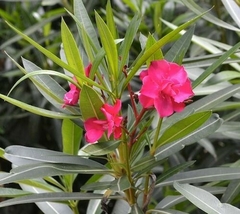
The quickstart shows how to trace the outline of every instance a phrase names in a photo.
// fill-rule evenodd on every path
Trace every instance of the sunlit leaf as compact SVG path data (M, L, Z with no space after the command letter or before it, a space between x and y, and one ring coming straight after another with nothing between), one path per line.
M84 66L80 55L79 50L73 36L63 19L62 18L61 27L61 33L63 45L64 52L67 60L68 64L69 65L79 72L80 74L85 75ZM80 85L84 84L83 83L83 80L77 76L76 77Z
M104 118L104 116L102 112L101 111L101 107L103 106L103 102L95 90L90 87L86 85L83 85L80 96L80 108L82 115L85 120L94 117L100 119Z

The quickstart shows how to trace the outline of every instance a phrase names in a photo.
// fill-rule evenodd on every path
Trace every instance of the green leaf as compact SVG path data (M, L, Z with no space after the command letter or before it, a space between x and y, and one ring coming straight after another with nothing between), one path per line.
M138 13L132 19L127 29L124 40L120 46L119 51L119 56L121 57L119 69L120 69L119 72L121 72L124 66L128 64L128 57L130 50L132 44L134 39L135 38L141 22L141 18Z
M205 122L209 119L212 113L210 112L212 111L204 111L206 112L201 112L193 114L181 120L174 124L166 130L158 140L156 148L163 145L167 144L167 143L175 141L186 136L198 128Z
M34 76L43 75L50 75L57 76L61 78L65 79L74 84L77 84L72 80L73 79L64 74L56 71L48 70L40 70L42 69L34 71L33 71L29 73L26 74L17 81L13 86L9 92L8 95L12 92L12 90L22 82L25 80Z
M96 117L97 119L101 119L105 117L104 116L100 109L103 105L103 102L96 91L92 88L84 84L80 94L80 109L84 120L94 117Z
M85 75L84 66L80 55L79 50L73 36L63 19L62 18L61 27L61 33L63 45L64 50L67 61L69 66L73 67L74 69L78 71L83 75ZM84 84L83 83L83 80L80 78L76 77L80 85Z
M77 164L85 166L101 168L105 168L104 166L97 162L77 155L70 155L50 150L20 146L10 146L5 149L5 154L4 156L10 161L16 165L20 164L23 165L42 162L43 163L57 163L62 164L60 163L71 164Z
M158 160L164 159L181 150L187 145L189 145L195 143L199 140L203 138L208 136L216 131L221 125L223 121L222 120L218 115L214 114L213 115L209 120L196 130L191 133L183 138L171 143L166 144L160 147L159 148L156 152L155 157Z
M114 21L113 13L110 0L108 0L106 7L106 19L107 25L111 33L113 38L116 39L117 37L117 29L115 24Z
M86 77L86 76L79 72L77 70L70 66L52 53L40 45L29 37L24 34L19 30L13 26L9 23L7 23L12 29L20 35L27 41L54 62L61 67L69 71L74 75L77 77L81 78L81 79L89 84L93 85L105 91L107 89L102 86L98 84L92 80Z
M156 185L156 187L159 187L171 185L176 181L176 182L185 183L198 183L207 182L218 181L231 180L235 180L240 178L240 174L239 167L229 167L231 168L225 167L212 167L214 168L209 168L194 170L186 172L181 172L177 174L176 174L162 182Z
M127 176L123 176L118 179L113 180L115 181L108 182L110 181L102 182L97 182L83 185L81 188L81 190L89 191L96 190L102 190L111 189L109 190L120 192L118 191L123 191L131 187L131 184L128 179Z
M216 74L207 81L204 85L211 85L226 81L231 80L236 78L240 78L240 73L236 71L221 71L221 72Z
M177 40L171 48L166 54L164 58L169 61L171 61L181 65L184 57L190 45L192 37L194 33L195 26L192 26L181 38Z
M75 123L68 119L64 119L62 123L62 135L63 149L63 153L74 155L77 155L79 149L83 131L81 127L77 126Z
M108 142L103 142L92 144L87 144L83 149L82 147L82 151L86 153L91 155L98 156L105 155L111 152L117 148L119 146L120 142L121 141L106 141Z
M157 204L157 208L166 209L168 209L175 206L176 205L187 200L183 195L169 195L167 196ZM224 187L219 187L203 186L198 187L209 192L213 194L221 194L227 189Z
M230 56L238 49L239 49L240 45L240 42L239 42L226 52L217 60L210 66L195 80L194 81L192 85L193 88L197 87L200 83L204 80L213 72L214 72L217 67L218 67Z
M116 82L114 83L117 84L118 70L118 54L116 45L113 37L108 27L100 16L96 11L95 14L96 22L99 34L102 44L103 47L105 51L109 67L109 73L110 77L115 78L112 80Z
M227 23L220 19L216 18L217 17L209 13L208 13L203 16L204 19L218 26L235 31L240 31L240 29L235 27L232 25ZM200 14L204 12L204 9L193 1L194 0L182 0L182 1L184 4L186 6L192 11L197 14Z
M152 53L152 56L148 58L146 62L147 66L149 66L151 61L162 59L163 59L163 55L161 49L157 50L153 55ZM146 43L145 52L153 45L157 42L156 41L154 37L150 34L149 35Z
M27 195L31 194L30 192L17 189L4 187L0 187L0 196L3 197L17 197L25 195Z
M17 167L11 170L11 173L6 174L2 175L0 173L0 184L5 184L19 181L29 179L37 178L41 178L51 176L55 176L71 174L80 174L78 173L85 174L112 174L113 172L114 171L105 168L104 166L100 167L96 167L77 164L55 164L41 163L39 164L30 164Z
M29 77L30 79L35 85L38 89L41 94L53 105L61 111L65 113L69 113L73 114L80 115L80 114L79 110L71 106L67 106L64 108L62 108L64 95L66 92L55 80L48 75L39 75L35 76ZM23 58L22 59L23 65L25 69L21 66L13 59L10 56L10 58L21 71L25 74L26 74L30 73L34 71L41 70L41 68L40 68L31 62Z
M155 159L155 158L149 155L147 155L141 159L134 164L134 166L132 166L132 171L136 173L138 175L142 175L150 172L153 168L162 164L165 160L160 160L160 161Z
M169 168L167 171L165 171L157 178L156 183L159 183L170 177L175 174L176 174L181 171L191 166L196 162L194 161L188 161L190 162L183 163L174 167Z
M221 203L218 198L213 195L210 193L200 188L187 184L181 184L177 182L174 183L174 188L178 191L183 195L191 202L196 206L205 212L208 213L214 214L231 213L239 214L240 210L237 208L229 204Z
M23 31L23 34L28 35L32 34L40 29L42 29L42 27L48 24L53 22L55 20L60 18L63 14L64 16L65 11L63 11L58 14L53 15L50 17L43 19L45 18L41 17L41 21L39 22L38 22L27 29ZM1 44L0 49L3 50L10 46L14 43L20 40L21 38L21 36L19 35L17 35L13 37L8 39L7 41ZM4 20L11 20L8 18Z
M41 202L52 201L66 201L66 202L70 200L88 200L97 199L101 199L105 196L103 194L89 193L76 193L78 192L71 193L58 192L54 193L49 193L33 194L28 196L24 196L13 199L10 199L0 203L0 207L4 207L13 205L31 203ZM111 196L111 195L107 198L112 199L118 199L122 198L122 196L116 195Z
M64 119L62 123L62 139L63 149L63 153L74 155L77 155L79 150L82 136L83 130L82 128L77 125L72 121L68 119ZM76 176L72 175L67 175L63 176L65 183L65 184L68 190L71 191L74 180Z
M128 76L125 81L122 91L126 88L128 84L134 76L138 71L142 65L146 62L146 60L150 57L157 51L171 40L173 36L177 35L180 31L186 28L195 22L200 18L206 13L209 11L206 11L206 12L196 17L180 26L176 29L172 31L168 34L159 40L153 45L140 57L135 60L128 75Z
M89 16L84 4L82 0L76 0L78 1L74 1L74 5L73 10L74 8L74 14L80 23L81 23L88 35L91 39L92 42L93 40L94 46L98 49L100 49L101 48L99 44L98 37L95 29ZM78 27L79 33L80 36L81 34L80 29Z
M0 98L8 102L25 110L38 115L51 118L58 119L62 119L67 118L72 119L76 118L75 119L79 118L79 115L70 115L59 112L52 111L43 109L38 107L33 106L20 101L9 97L2 94L0 94Z
M238 179L230 181L229 185L228 185L226 190L222 196L221 201L222 202L226 203L230 203L239 195L240 191L240 179Z

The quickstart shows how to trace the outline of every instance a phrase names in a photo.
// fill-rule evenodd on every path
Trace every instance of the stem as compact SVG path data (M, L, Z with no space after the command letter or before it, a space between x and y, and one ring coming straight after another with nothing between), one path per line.
M71 206L74 213L75 214L79 214L78 206L76 205L79 203L75 202L73 202L75 203Z
M73 11L72 7L69 3L68 0L62 0L62 3L65 8L72 13Z
M156 129L154 138L153 145L150 150L150 154L153 156L155 153L156 148L157 146L159 134L160 132L163 119L161 118L159 118L158 124Z
M121 164L125 166L123 169L123 175L124 173L127 175L128 179L131 184L131 186L134 186L134 182L132 178L130 163L129 159L130 155L130 151L127 143L126 140L125 135L124 137L123 135L121 144L120 144L118 149L119 151L119 160L121 163ZM136 203L135 194L135 189L131 187L130 188L124 191L127 199L130 206Z

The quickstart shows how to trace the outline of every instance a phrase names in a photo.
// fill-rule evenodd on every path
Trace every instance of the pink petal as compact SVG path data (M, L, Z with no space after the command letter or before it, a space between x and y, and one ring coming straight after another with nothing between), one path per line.
M85 137L87 142L92 143L100 139L102 136L104 132L104 126L106 122L104 124L103 121L98 120L95 118L89 118L84 122L84 126L86 131Z
M175 112L182 112L180 111L184 110L185 105L182 101L182 103L179 103L173 102L173 108Z
M149 108L153 107L154 103L154 99L146 96L142 94L139 95L139 100L143 107L145 108Z
M143 85L140 91L141 94L149 97L154 98L157 96L159 89L160 91L159 85L152 81L152 79L147 76L147 78L146 76L143 80Z
M140 76L140 80L144 81L143 80L143 78L147 76L148 76L148 70L143 70L140 74L139 78Z
M71 90L64 95L64 104L67 105L74 105L78 103L79 96L80 90L78 89L73 89L75 90Z
M161 81L167 77L168 77L169 67L169 62L168 62L165 60L155 60L157 61L152 61L149 67L148 72L151 79L157 82Z
M172 101L171 97L163 95L159 95L159 97L154 100L154 105L158 113L161 118L169 116L173 114L174 110Z
M189 79L187 79L185 83L182 85L178 87L178 89L179 93L177 95L173 96L174 100L179 103L185 101L185 100L190 98L190 97L194 96L194 94L192 90L191 83Z
M86 77L89 77L90 75L90 73L92 66L91 62L85 69L85 73Z
M121 127L116 127L114 131L114 139L119 139L120 138L122 134L122 130Z

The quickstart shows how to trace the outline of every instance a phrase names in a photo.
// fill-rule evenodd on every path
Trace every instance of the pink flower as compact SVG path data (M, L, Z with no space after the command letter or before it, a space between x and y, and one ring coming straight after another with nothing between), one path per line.
M119 117L119 112L121 109L121 102L120 100L116 100L116 102L114 106L108 104L104 104L101 109L106 118L106 120L100 120L96 118L91 118L87 119L84 123L84 125L86 132L85 137L87 142L91 143L95 142L101 138L105 131L107 131L107 136L109 139L112 133L114 137L114 139L119 139L121 136L122 132L121 128L121 124L123 119L120 115Z
M67 92L64 96L64 103L62 107L64 108L67 105L72 105L70 106L77 104L79 98L80 90L77 86L71 83L70 86L70 91ZM77 81L75 77L74 76L73 79L76 83Z
M75 85L71 83L70 84L70 89L64 96L64 104L62 105L63 109L66 105L70 105L72 106L77 104L78 102L79 97L81 89L80 89ZM91 68L92 66L91 62L85 69L85 74L88 78L89 77ZM76 77L73 77L73 79L76 83L77 81Z
M183 110L185 106L184 101L188 99L194 95L192 90L191 83L183 66L181 66L175 63L169 62L165 60L155 60L157 61L152 61L148 69L143 71L140 75L140 79L144 82L140 91L139 100L144 108L148 108L155 107L161 118L169 116L175 112L179 112Z

